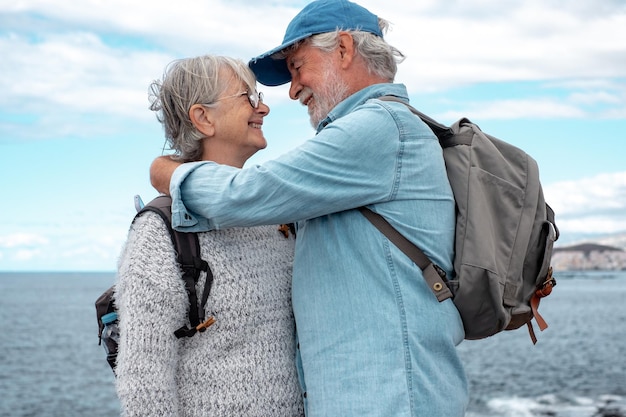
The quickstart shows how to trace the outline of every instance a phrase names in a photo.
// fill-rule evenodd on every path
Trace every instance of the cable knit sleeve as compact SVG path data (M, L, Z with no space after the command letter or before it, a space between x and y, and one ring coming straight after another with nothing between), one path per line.
M128 238L118 263L118 273L116 287L116 302L120 318L120 340L116 371L117 375L116 387L124 416L178 416L178 402L175 374L179 357L179 341L172 333L185 323L188 302L175 256L173 245L162 219L155 214L148 212L139 217L130 228Z

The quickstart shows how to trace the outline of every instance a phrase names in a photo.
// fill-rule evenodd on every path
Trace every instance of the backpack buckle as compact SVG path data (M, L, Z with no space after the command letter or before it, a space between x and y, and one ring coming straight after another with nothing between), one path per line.
M440 277L445 281L443 282L447 282L447 277L446 273L441 267L436 264L433 263L433 266L436 271Z
M212 315L207 320L194 327L191 328L187 326L183 326L174 332L175 336L179 339L185 337L192 337L198 332L204 332L209 327L217 321Z
M547 296L551 293L554 286L556 286L556 280L553 276L553 270L552 266L550 266L547 274L546 279L537 289L535 293L537 297L542 298Z
M209 327L216 322L216 319L212 316L210 316L207 320L202 323L199 324L195 329L198 331L203 332Z

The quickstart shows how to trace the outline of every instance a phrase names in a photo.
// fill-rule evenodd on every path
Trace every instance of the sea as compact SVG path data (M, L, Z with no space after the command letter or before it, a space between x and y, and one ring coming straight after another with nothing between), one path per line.
M550 296L542 301L540 311L550 327L541 333L536 327L538 342L534 346L525 327L476 341L464 341L459 347L466 369L472 398L465 417L626 417L626 272L563 272L556 274L557 284ZM115 393L113 373L106 362L103 347L98 345L95 299L114 282L114 273L0 273L0 417L98 417L119 416L119 402Z

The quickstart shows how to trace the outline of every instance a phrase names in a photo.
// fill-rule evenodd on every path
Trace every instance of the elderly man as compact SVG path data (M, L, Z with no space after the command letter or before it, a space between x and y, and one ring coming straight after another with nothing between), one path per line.
M173 196L173 226L181 230L198 231L243 226L296 222L297 233L293 275L292 295L298 338L298 364L307 417L389 416L463 417L468 398L466 377L455 347L465 338L461 319L450 298L440 303L422 277L422 271L365 219L358 209L364 205L383 216L449 274L452 270L455 208L440 145L430 130L401 103L378 100L382 96L395 96L409 102L405 86L393 82L401 54L382 38L388 23L357 4L344 0L323 0L311 2L290 22L281 45L249 62L260 83L270 86L291 83L289 96L306 106L317 134L301 146L266 164L242 169L205 162L180 165L165 157L157 158L150 169L153 186Z

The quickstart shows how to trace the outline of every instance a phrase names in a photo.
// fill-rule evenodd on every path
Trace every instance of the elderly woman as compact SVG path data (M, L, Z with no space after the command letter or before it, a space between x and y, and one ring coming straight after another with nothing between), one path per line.
M120 340L116 371L118 394L124 416L303 416L303 406L294 362L295 350L294 322L290 298L294 237L274 226L266 226L218 230L199 234L202 258L207 261L214 276L211 292L205 307L205 317L213 316L217 321L205 331L178 339L173 332L185 324L190 305L172 243L165 224L158 215L148 212L139 217L132 225L118 264L116 302L120 316ZM219 56L203 56L175 61L169 65L162 80L152 84L152 110L156 111L176 159L183 161L209 161L241 168L248 158L267 145L262 130L263 119L270 112L256 89L255 77L246 65L238 60ZM206 278L203 274L197 285L197 293L202 293Z

